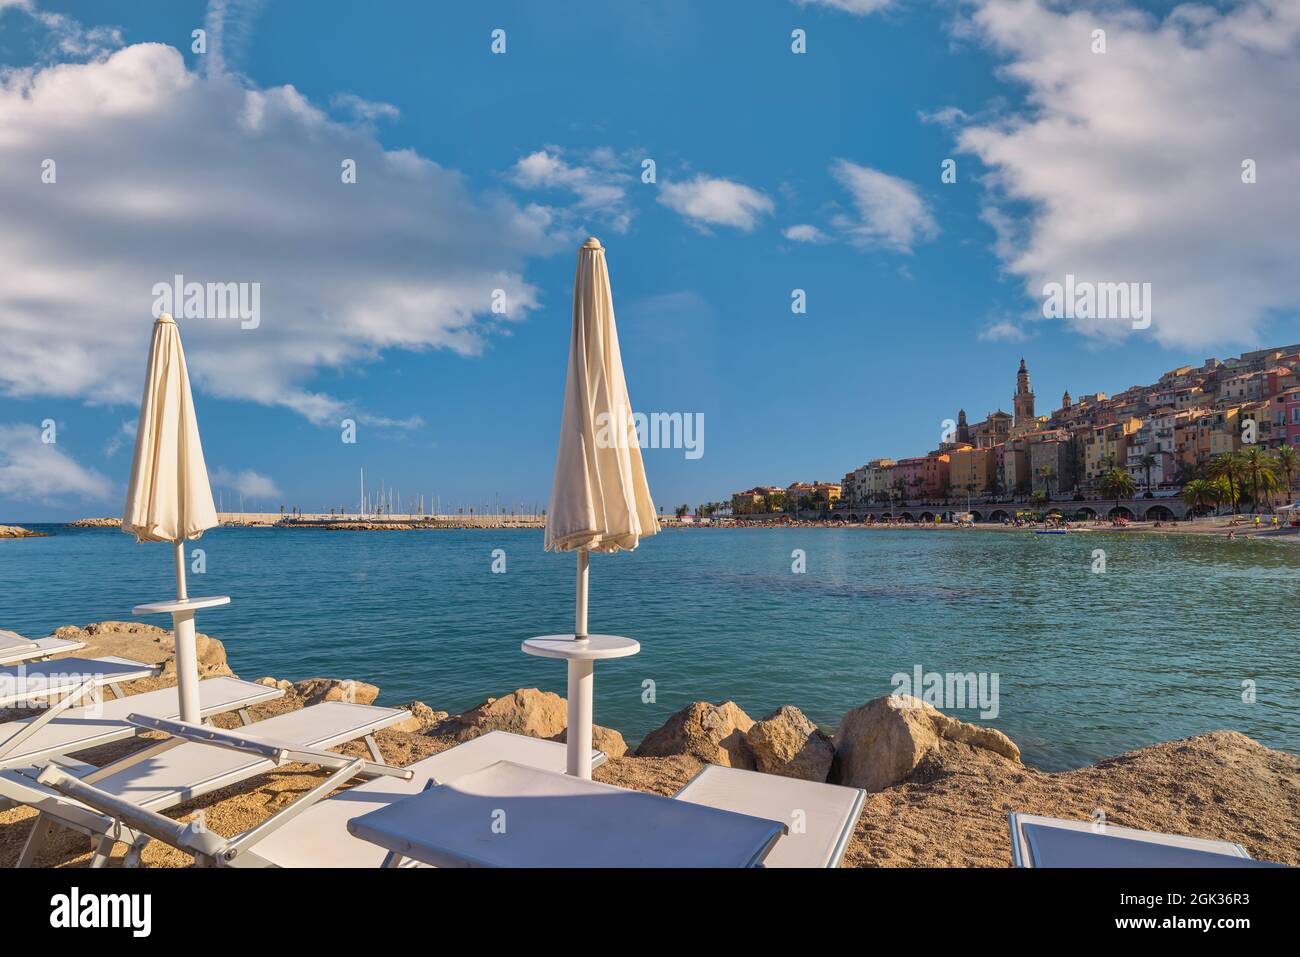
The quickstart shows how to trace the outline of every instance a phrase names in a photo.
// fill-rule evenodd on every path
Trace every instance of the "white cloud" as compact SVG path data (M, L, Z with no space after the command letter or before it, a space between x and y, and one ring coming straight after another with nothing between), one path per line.
M69 496L85 500L102 500L108 498L112 489L107 477L81 465L55 443L43 443L41 428L23 423L0 424L0 495L23 501L47 502Z
M206 52L202 59L209 76L216 77L229 73L236 73L251 41L254 23L262 5L262 0L210 0L205 16Z
M599 148L576 160L569 159L567 152L555 146L547 146L520 158L511 169L509 176L515 185L528 189L548 189L569 191L577 198L573 208L583 213L597 214L618 232L626 232L631 218L627 203L627 186L633 179L622 160L609 148Z
M111 435L103 450L106 457L111 457L128 445L134 447L138 424L138 419L123 420L118 430Z
M990 324L980 332L978 339L986 341L1021 341L1029 337L1024 329L1012 322L1006 320L1002 320Z
M820 243L828 241L829 237L817 227L810 224L796 224L785 229L782 234L787 239L798 242Z
M400 110L394 105L386 102L368 100L351 93L336 93L331 98L331 107L349 113L357 122L373 123L379 120L397 120L400 116Z
M39 10L33 0L0 0L0 18L8 11L26 15L43 29L44 53L64 58L96 58L121 45L122 37L120 29L113 27L99 26L91 28L84 27L76 20L65 15Z
M831 174L850 194L857 215L837 214L831 222L855 245L865 248L884 247L909 254L916 243L932 238L938 233L938 228L926 204L913 184L875 169L838 158L830 167Z
M282 498L283 494L274 481L270 478L250 469L241 470L237 472L223 468L217 468L210 473L210 482L213 486L228 489L250 500L272 500Z
M1231 343L1254 345L1268 337L1269 318L1295 313L1300 303L1300 188L1300 124L1296 124L1296 91L1300 89L1300 5L1291 0L1245 0L1223 11L1204 4L1179 6L1161 19L1135 10L1108 7L1070 12L1034 0L973 0L965 33L986 42L1004 61L1004 75L1025 87L1026 107L998 120L966 124L957 141L990 169L994 222L1006 270L1022 279L1027 296L1041 303L1043 286L1071 274L1086 282L1151 282L1153 313L1150 332L1133 333L1131 321L1073 320L1076 330L1102 337L1153 334L1163 345L1187 348ZM1257 163L1258 183L1243 185L1241 163L1249 158ZM1107 53L1091 53L1092 30L1106 30Z
M893 0L795 0L801 6L815 5L828 7L856 15L863 16L885 9L893 4Z
M766 195L746 185L730 180L700 174L682 183L663 182L658 200L698 226L722 225L734 227L746 232L752 231L759 218L772 212L774 205Z
M180 320L194 385L205 394L291 408L319 424L367 413L345 397L324 393L312 383L321 370L346 373L382 359L385 350L449 349L468 355L480 353L494 330L524 318L536 305L536 289L521 276L527 258L556 251L550 212L500 197L473 195L461 175L408 150L386 151L368 130L333 121L290 86L256 90L225 76L206 78L189 71L177 50L156 43L123 48L102 61L14 71L0 75L0 169L16 173L0 179L5 228L0 234L0 395L74 397L113 404L137 402L152 320L153 286L179 273L192 282L260 282L261 323L244 330L236 320ZM40 182L45 157L57 162L57 183ZM341 182L343 160L356 161L357 183ZM494 290L504 291L503 313L493 313Z
M918 117L925 123L946 126L952 126L971 119L970 115L960 108L953 106L948 106L932 111L918 111Z

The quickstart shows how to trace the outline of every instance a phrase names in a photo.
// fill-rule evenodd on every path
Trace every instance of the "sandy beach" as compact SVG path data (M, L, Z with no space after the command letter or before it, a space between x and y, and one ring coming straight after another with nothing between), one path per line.
M935 720L942 731L900 780L870 792L844 861L847 867L1007 867L1011 862L1005 814L1016 810L1090 821L1101 813L1110 824L1239 842L1256 858L1300 865L1300 756L1268 748L1228 729L1140 748L1074 771L1047 773L1021 764L1017 747L1002 735L939 715ZM696 702L642 741L639 754L628 751L617 730L598 728L595 743L612 756L594 775L598 781L671 796L707 761L742 766L772 758L755 729L799 720L793 707L755 724L737 705ZM562 697L522 688L455 716L418 701L407 706L413 715L401 728L379 732L378 741L388 762L405 765L493 728L554 738L564 711ZM289 766L169 812L173 817L192 821L201 810L206 827L229 837L261 822L320 779L315 768ZM170 634L148 624L111 622L57 632L89 642L85 654L116 654L165 664L163 676L131 684L132 693L174 684ZM262 678L286 691L282 698L252 709L257 720L338 695L342 683L328 679L297 680ZM0 812L0 868L14 864L35 814L21 807ZM86 866L91 856L84 838L64 831L42 852L41 866ZM843 742L812 729L808 746L823 749L818 773L844 773ZM200 666L204 675L232 673L223 645L214 638L200 636ZM148 867L188 867L190 857L154 841L145 850L141 861ZM149 745L146 737L101 747L79 756L99 765ZM893 721L891 707L872 702L851 714L883 713ZM353 688L358 701L372 700L380 689L362 683ZM221 727L236 727L239 720L230 714L216 720ZM363 757L360 742L339 750ZM797 774L811 763L801 760L786 769ZM117 846L111 863L120 864L124 848ZM911 723L926 716L922 711L905 718Z

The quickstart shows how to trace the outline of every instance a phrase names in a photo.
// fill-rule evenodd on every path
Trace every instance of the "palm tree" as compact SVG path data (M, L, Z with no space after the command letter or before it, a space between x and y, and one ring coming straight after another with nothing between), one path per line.
M1046 487L1046 498L1051 499L1051 483L1055 476L1055 469L1050 465L1043 465L1038 471L1039 476L1043 479Z
M1132 498L1138 486L1135 480L1127 470L1118 468L1112 468L1101 476L1099 485L1101 493L1108 498L1115 497L1115 511L1119 510L1119 503L1122 498Z
M1293 478L1300 469L1296 448L1292 446L1282 446L1274 450L1274 469L1282 473L1285 480L1285 496L1290 503L1292 496Z
M1202 513L1217 505L1223 493L1223 487L1217 482L1204 479L1192 479L1184 484L1181 495L1184 501L1193 513Z
M1272 506L1273 497L1281 488L1282 484L1270 461L1269 466L1260 472L1257 482L1257 494L1261 494L1266 504Z
M1207 472L1210 477L1225 480L1229 493L1229 501L1235 515L1239 499L1239 487L1238 480L1242 473L1242 468L1240 457L1232 453L1222 453L1214 458L1210 463Z
M1269 477L1274 491L1276 490L1277 482L1270 456L1257 445L1253 445L1240 456L1240 463L1243 474L1249 480L1252 498L1251 511L1252 515L1256 513L1261 489L1261 482L1267 484L1269 480L1264 478L1265 474Z
M1150 496L1151 490L1151 471L1158 461L1157 457L1152 452L1145 452L1139 459L1139 467L1143 468L1145 473L1145 479L1146 491Z

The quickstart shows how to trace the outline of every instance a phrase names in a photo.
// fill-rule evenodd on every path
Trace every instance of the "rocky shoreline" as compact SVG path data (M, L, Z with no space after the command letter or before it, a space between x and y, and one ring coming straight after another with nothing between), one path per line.
M593 777L615 785L671 795L707 762L862 787L869 793L844 866L1010 866L1006 813L1016 810L1090 821L1100 814L1111 824L1240 842L1254 857L1300 866L1300 757L1268 748L1234 731L1220 731L1131 751L1078 770L1046 773L1023 765L1017 745L997 730L961 722L913 698L883 697L847 712L831 734L790 705L756 721L735 702L691 702L630 750L618 730L597 727L593 743L611 756ZM567 714L563 697L528 687L490 699L460 714L451 714L419 701L404 705L413 715L404 723L377 736L387 761L404 765L494 729L563 741ZM206 827L234 835L266 818L320 778L315 770L291 765L255 782L216 793L175 813L187 821L201 808ZM176 683L171 632L138 622L104 622L58 629L54 634L87 642L80 656L115 655L164 664L161 676L131 684L132 693ZM362 681L313 678L294 680L265 677L258 681L283 689L284 697L252 709L256 720L325 700L375 701L381 689ZM0 868L14 864L34 814L24 808L0 812ZM83 839L62 833L39 861L46 866L85 866L90 855ZM221 641L198 635L199 666L203 677L232 673ZM190 858L154 841L142 857L147 866L186 866ZM100 747L82 756L98 765L148 745L139 739ZM227 715L216 723L233 728L239 720ZM365 749L356 743L344 749L362 756Z

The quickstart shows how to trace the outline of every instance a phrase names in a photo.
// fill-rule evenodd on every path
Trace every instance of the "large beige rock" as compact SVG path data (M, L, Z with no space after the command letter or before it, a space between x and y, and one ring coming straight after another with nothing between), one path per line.
M437 711L421 701L415 701L401 707L411 713L410 717L394 725L390 726L390 730L408 733L422 733L446 721L451 716L445 711Z
M496 730L559 741L566 741L567 719L567 700L552 692L542 692L535 688L524 688L500 698L490 698L481 705L440 722L436 734L447 734L459 742ZM628 749L620 732L593 724L593 746L613 757L623 756Z
M565 730L567 723L567 704L564 698L552 692L543 692L535 688L523 688L499 698L489 698L482 704L451 719L447 730L457 741L465 741L493 730L499 730L541 738L554 738Z
M797 708L787 705L754 724L748 731L747 739L753 752L756 769L761 772L813 781L823 782L827 779L835 753L831 740Z
M592 743L593 747L606 753L609 758L616 758L623 757L628 751L626 742L622 735L617 730L593 724ZM554 739L567 743L567 729Z
M635 751L637 756L663 757L686 754L705 762L746 769L755 768L754 756L746 735L755 723L733 700L714 705L703 701L692 703L670 717L663 726L647 735Z
M1020 762L1019 748L1003 734L993 729L971 725L946 716L932 706L914 697L890 695L873 700L844 715L835 734L835 757L830 779L838 783L876 792L906 779L927 755L937 751L945 740L994 752L1016 763Z
M293 692L304 699L307 706L329 701L342 701L366 705L371 704L377 699L380 689L375 685L353 680L343 680L324 678L313 678L295 682L292 687Z
M114 655L138 661L163 664L162 678L175 678L175 645L173 633L153 625L137 622L106 621L88 624L83 628L72 626L59 627L54 633L55 637L85 642L86 648L75 653L83 657L100 657ZM233 675L228 663L225 648L221 641L199 632L196 637L199 678Z

